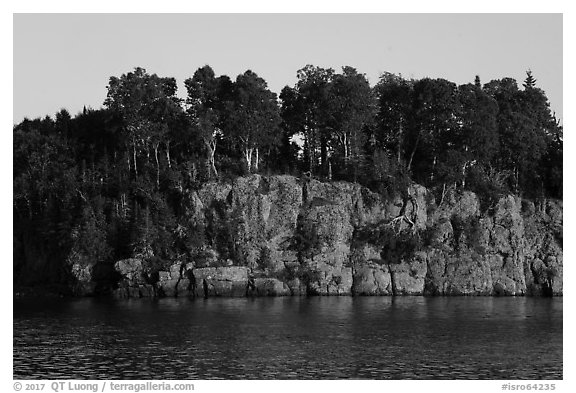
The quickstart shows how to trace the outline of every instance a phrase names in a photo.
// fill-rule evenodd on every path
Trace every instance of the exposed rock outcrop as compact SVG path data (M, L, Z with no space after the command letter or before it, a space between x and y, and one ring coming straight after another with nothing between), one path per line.
M196 256L185 260L166 263L166 267L151 269L140 259L119 260L114 267L121 277L115 294L122 297L167 296L282 296L311 294L318 295L563 295L562 226L562 201L547 201L536 204L511 196L502 198L486 212L481 211L479 198L471 192L448 192L439 207L425 187L411 185L404 198L385 199L360 185L342 182L322 183L312 179L299 179L289 176L253 176L235 179L232 184L207 183L201 190L189 192L185 200L184 212L191 234L203 227L205 240ZM72 269L79 283L91 282L90 268L79 265ZM90 285L81 286L86 293L91 290Z

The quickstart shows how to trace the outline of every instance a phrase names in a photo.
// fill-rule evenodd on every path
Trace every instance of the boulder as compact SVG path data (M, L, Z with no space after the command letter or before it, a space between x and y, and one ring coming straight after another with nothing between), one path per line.
M279 280L275 278L255 278L250 286L249 295L254 296L288 296L292 294L292 293L288 285Z
M387 265L379 265L371 263L364 263L366 264L357 265L354 272L353 279L352 293L355 295L393 295L391 276Z
M429 295L487 295L491 294L493 287L491 272L489 264L482 258L478 255L468 252L455 253L437 250L433 250L427 254L428 269L425 284L424 294Z
M72 252L67 261L67 262L70 267L70 272L74 281L71 286L74 294L78 296L90 296L95 294L96 286L97 285L94 279L93 274L94 264L84 258L79 253Z
M307 284L307 293L318 295L350 295L352 291L353 280L352 269L353 268L335 265L322 261L309 261L303 266L301 274L305 283Z
M238 297L245 296L248 283L248 269L245 267L231 266L233 267L219 267L197 268L192 270L193 284L192 282L194 296L201 297L221 296Z
M392 263L388 265L392 286L393 295L422 295L424 292L424 287L427 270L426 259L426 254L423 252L418 252L413 258L408 261L403 261L397 265Z
M143 264L141 259L133 258L121 260L115 263L115 270L121 275L123 279L127 280L131 284L145 284L146 282L144 273L143 268Z

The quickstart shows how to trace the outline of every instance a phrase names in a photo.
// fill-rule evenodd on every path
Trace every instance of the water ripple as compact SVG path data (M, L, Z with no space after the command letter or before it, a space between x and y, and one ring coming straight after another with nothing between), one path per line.
M14 305L13 368L14 379L33 379L562 379L562 299L518 298L468 298L376 297L366 298L320 297L316 298L231 299L192 300L188 299L167 299L148 301L106 301L95 299L77 299L57 302L16 300Z

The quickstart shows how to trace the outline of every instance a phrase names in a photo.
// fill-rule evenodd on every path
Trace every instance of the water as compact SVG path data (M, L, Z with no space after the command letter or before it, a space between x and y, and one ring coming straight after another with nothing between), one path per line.
M505 298L471 297L432 298L418 297L331 297L291 298L283 298L114 300L84 299L43 301L33 300L14 300L13 378L72 379L442 379L562 379L562 298Z

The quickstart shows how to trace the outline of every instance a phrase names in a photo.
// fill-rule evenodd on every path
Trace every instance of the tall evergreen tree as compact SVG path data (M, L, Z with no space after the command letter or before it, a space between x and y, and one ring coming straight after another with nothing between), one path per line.
M526 71L526 74L527 76L523 84L524 88L527 89L535 88L537 80L533 77L532 71L530 69Z
M414 171L416 180L424 183L433 182L438 163L443 158L442 154L451 143L450 139L458 127L457 121L458 105L456 84L443 79L433 79L425 78L415 82L413 90L413 112L412 123L408 130L408 148L409 154L407 164L407 168Z
M463 185L465 185L467 173L472 166L479 165L486 168L490 166L499 149L499 142L497 124L498 103L485 93L477 84L460 85L458 90L460 110L459 115L459 121L460 127L456 130L451 148L459 153L460 159L457 167L460 172L458 177Z
M546 148L546 127L543 127L543 114L546 110L546 100L542 101L542 96L538 89L529 87L523 91L519 90L516 81L510 78L492 81L485 86L485 90L498 102L499 110L497 119L500 144L499 158L499 169L511 172L510 181L512 190L518 194L527 193L531 194L538 190L541 195L542 187L542 179L540 171L541 160Z

